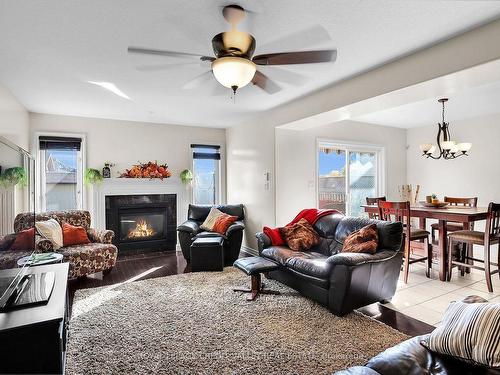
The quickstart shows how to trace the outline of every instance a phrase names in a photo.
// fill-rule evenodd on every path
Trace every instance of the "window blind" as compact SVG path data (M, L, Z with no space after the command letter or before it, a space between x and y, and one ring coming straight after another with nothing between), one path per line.
M41 150L67 150L80 151L81 147L82 139L80 138L68 137L46 136L39 136L39 146Z
M203 159L216 160L220 160L220 146L216 145L191 144L191 147L193 151L193 159Z

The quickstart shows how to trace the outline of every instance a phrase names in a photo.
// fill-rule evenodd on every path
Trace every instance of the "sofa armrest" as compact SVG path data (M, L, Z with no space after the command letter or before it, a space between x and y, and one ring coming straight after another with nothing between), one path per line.
M379 251L375 254L357 253L339 253L331 256L325 261L333 265L357 266L368 263L374 263L386 261L398 255L398 251L388 250L382 250L384 251Z
M229 237L232 233L236 233L235 232L244 230L245 226L243 222L241 221L235 221L234 223L230 225L226 231L225 235Z
M184 222L184 223L177 227L177 231L189 233L191 236L195 236L200 230L200 226L197 221L192 220L188 220Z
M48 239L41 237L37 237L35 240L35 248L37 252L43 252L41 253L49 252L53 252L54 248L52 242Z
M258 232L255 236L256 236L257 240L259 255L262 251L262 250L272 245L271 240L266 234L262 232Z
M114 237L114 232L111 230L100 230L92 228L87 229L87 234L89 238L89 240L93 243L98 243L111 244Z

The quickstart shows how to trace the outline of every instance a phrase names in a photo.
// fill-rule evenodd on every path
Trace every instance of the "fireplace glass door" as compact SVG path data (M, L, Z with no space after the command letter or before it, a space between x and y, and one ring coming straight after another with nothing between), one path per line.
M165 228L166 226L164 213L127 212L127 213L120 213L120 242L150 240L164 238L165 236Z

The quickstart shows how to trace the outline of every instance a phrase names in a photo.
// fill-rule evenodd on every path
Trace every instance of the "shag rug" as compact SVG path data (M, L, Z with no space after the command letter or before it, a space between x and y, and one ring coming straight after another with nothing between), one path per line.
M246 295L232 291L233 287L249 286L249 277L234 268L226 268L222 273L190 273L77 291L73 307L67 356L67 374L326 374L355 365L360 365L379 352L408 338L407 336L383 324L356 312L340 318L335 316L325 308L276 281L263 279L268 288L280 291L282 295L261 295L255 302L246 302Z

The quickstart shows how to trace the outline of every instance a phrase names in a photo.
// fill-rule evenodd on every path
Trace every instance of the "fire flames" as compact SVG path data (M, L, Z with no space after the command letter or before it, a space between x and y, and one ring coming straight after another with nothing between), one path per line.
M130 230L127 236L127 238L141 238L154 236L156 232L154 230L149 224L147 221L142 218L138 220L137 220L135 228Z

